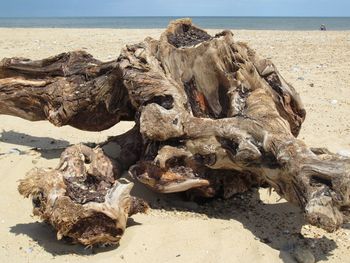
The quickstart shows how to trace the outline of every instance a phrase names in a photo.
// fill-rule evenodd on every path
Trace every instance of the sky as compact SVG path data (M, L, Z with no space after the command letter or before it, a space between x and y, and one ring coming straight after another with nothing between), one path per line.
M350 16L350 0L0 0L0 17L48 17L71 16Z

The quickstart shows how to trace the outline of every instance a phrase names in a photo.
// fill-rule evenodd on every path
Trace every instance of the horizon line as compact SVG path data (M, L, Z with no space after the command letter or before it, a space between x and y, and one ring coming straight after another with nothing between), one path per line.
M0 16L0 19L5 18L14 18L12 19L21 18L54 18L167 18L171 17L176 18L199 18L204 17L209 18L207 17L218 18L270 18L350 18L350 16L262 16L258 15L254 16L253 15L245 16L214 16L210 15L206 16L207 15L200 16L182 15L184 16L179 15L149 16L142 16L137 15L133 16Z

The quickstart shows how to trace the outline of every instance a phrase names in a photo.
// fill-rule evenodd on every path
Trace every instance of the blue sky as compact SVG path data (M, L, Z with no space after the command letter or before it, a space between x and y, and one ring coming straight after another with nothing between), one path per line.
M350 0L0 0L0 17L17 17L74 16L350 16Z

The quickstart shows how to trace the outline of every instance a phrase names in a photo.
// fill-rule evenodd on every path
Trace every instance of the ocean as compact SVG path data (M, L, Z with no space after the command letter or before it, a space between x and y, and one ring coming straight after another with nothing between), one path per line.
M328 30L350 30L350 17L192 17L194 23L203 28L230 29L271 30L319 30L321 24L325 24ZM17 27L26 28L131 28L165 28L170 21L180 17L60 17L58 18L0 18L0 27L8 27L13 28Z

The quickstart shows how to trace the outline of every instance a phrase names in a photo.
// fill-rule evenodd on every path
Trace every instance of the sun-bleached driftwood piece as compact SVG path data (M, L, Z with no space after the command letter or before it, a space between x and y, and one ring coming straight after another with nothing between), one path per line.
M162 193L187 192L191 195L211 198L219 196L226 198L262 184L268 185L288 201L298 205L305 211L306 219L311 223L332 232L349 219L350 205L350 160L322 149L308 148L297 136L305 117L305 110L297 92L285 81L271 61L260 57L244 43L235 41L231 31L225 31L213 36L196 27L187 19L173 21L157 41L147 37L142 43L125 46L117 60L105 63L101 63L82 51L66 53L48 59L37 61L15 58L3 60L0 65L0 113L17 116L30 120L46 119L56 125L70 125L83 130L103 130L122 120L135 120L135 127L126 134L111 138L96 149L83 157L92 162L87 172L75 171L75 177L60 168L48 172L44 181L38 182L43 170L33 170L20 185L20 192L34 198L34 211L54 226L60 235L67 235L84 244L94 244L94 231L89 232L89 242L85 241L84 224L75 225L73 235L51 215L60 216L61 210L45 213L46 209L54 209L51 202L60 198L67 200L74 206L100 211L98 207L108 207L108 196L130 188L111 180L125 170L129 170L130 175L154 190ZM130 212L130 202L118 203L113 208L118 210L111 219L123 225L113 228L121 235L125 227L125 219ZM84 192L76 191L75 183L86 182L86 173L96 178L89 182L97 195L92 200L85 198ZM66 167L76 167L75 161L84 162L74 154L64 154L60 162L71 164ZM89 220L90 224L97 228L104 220ZM100 182L107 183L109 191L99 188ZM72 221L75 213L66 210L68 219ZM103 228L110 237L111 224ZM102 240L96 235L97 243L109 241L109 237ZM99 158L110 161L107 166L103 165ZM53 196L51 188L57 187Z
M148 206L142 200L129 196L133 183L114 180L118 174L114 162L105 156L101 148L92 149L84 145L76 145L68 148L62 153L59 165L56 169L33 168L27 175L25 179L21 180L18 189L20 193L26 197L31 196L33 204L33 213L52 225L57 231L57 238L68 237L74 242L79 242L87 246L98 244L117 244L124 232L128 217L138 212L144 212Z

